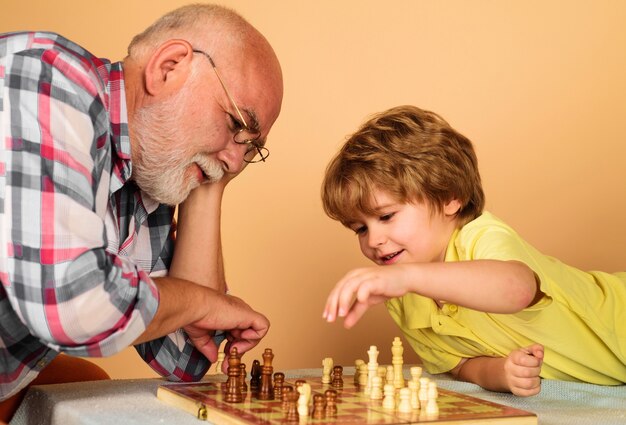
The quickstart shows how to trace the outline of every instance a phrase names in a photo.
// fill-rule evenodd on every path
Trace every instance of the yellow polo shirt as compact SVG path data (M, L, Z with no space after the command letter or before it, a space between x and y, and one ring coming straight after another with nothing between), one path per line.
M445 261L462 261L483 259L516 260L527 264L539 278L541 290L545 295L538 303L516 314L490 314L451 304L439 308L434 301L416 294L410 294L387 301L387 308L430 373L444 373L455 367L461 359L481 356L504 357L515 349L537 343L545 346L545 356L541 374L542 378L586 382L604 385L616 385L626 382L626 273L584 272L541 253L526 242L511 228L488 212L484 212L481 216L454 233L448 245Z

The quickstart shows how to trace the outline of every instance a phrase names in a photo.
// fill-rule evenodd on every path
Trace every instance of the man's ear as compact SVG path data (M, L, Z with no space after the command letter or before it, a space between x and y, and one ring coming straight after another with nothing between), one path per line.
M193 48L187 41L178 39L171 39L161 44L149 58L144 71L146 92L152 96L177 91L185 82L191 71L191 60L193 56Z
M449 216L455 215L456 214L460 211L461 207L462 207L461 202L456 199L452 199L452 200L445 204L443 209L444 215Z

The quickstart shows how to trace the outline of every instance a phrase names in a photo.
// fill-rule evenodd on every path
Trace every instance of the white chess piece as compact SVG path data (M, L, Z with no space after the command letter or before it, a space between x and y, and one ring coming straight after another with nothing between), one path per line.
M331 380L331 373L333 369L333 359L329 357L323 359L322 363L323 367L322 376L322 383L325 384L330 384Z
M372 380L372 387L370 393L370 399L375 400L379 400L383 398L382 387L382 380L379 376L375 376Z
M394 410L395 408L395 389L393 385L389 383L384 385L383 390L384 396L382 405L384 409L389 410Z
M390 366L387 366L385 378L385 384L394 384L394 379L395 373L394 375L394 370L393 366L389 365Z
M410 391L410 401L412 409L417 410L421 409L420 408L420 403L418 393L419 395L419 382L417 381L412 380L408 382L408 387Z
M395 337L391 347L392 355L392 362L394 373L394 386L396 389L403 388L405 385L403 374L403 350L402 342L400 337Z
M400 389L399 396L399 401L397 409L399 413L411 413L412 409L410 401L410 392L409 388L405 387Z
M418 366L414 366L410 368L410 372L411 378L413 381L419 382L420 377L421 379L422 372L422 368Z
M373 378L377 376L378 365L377 360L379 352L376 346L372 345L368 351L369 360L368 365L368 380L367 385L365 389L365 395L369 395L371 391L372 383Z
M308 416L309 412L309 403L311 396L311 387L309 383L304 383L299 387L297 389L298 393L300 394L298 398L297 405L297 411L300 417L304 417Z
M361 390L365 391L368 381L368 368L367 364L363 363L364 364L359 365L359 381L358 383Z
M426 377L422 377L419 381L420 381L420 385L418 395L419 401L422 408L426 406L428 399L428 386L430 379Z
M437 384L434 382L429 382L427 391L428 399L425 410L426 411L426 415L430 417L439 415L438 400L438 395Z
M222 350L222 352L219 352L218 355L216 363L215 374L223 374L222 370L222 366L225 359L225 354Z
M365 364L364 360L360 359L356 359L358 360L355 360L355 366L354 381L354 385L359 385L360 373L361 369L360 365Z

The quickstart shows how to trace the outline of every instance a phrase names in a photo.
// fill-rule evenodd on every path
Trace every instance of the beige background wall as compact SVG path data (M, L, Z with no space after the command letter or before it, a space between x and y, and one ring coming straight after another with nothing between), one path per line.
M624 160L626 156L626 1L421 1L325 0L291 1L225 0L267 35L282 63L285 79L284 110L269 138L270 158L265 165L254 165L230 185L224 207L224 247L228 280L232 291L269 316L273 326L265 340L245 361L260 357L261 348L274 348L276 369L321 366L321 358L332 355L337 363L350 364L374 343L381 349L381 363L390 362L389 344L397 332L383 307L375 309L352 331L322 322L321 313L327 292L350 267L364 265L353 234L323 215L318 191L326 164L345 138L370 114L396 105L410 103L438 112L476 144L487 197L487 208L517 228L521 234L545 252L583 269L626 270L626 188ZM0 17L0 32L25 29L58 31L103 57L120 60L131 37L165 12L186 2L182 0L3 0ZM154 376L131 349L110 358L97 360L116 378ZM405 362L416 358L405 352Z

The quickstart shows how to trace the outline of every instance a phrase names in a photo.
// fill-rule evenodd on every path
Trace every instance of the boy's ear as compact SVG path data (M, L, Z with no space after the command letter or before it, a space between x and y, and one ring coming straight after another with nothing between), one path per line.
M193 56L193 49L190 43L184 40L176 39L171 39L161 44L153 53L147 61L144 72L146 92L152 96L156 96L160 94L167 94L178 90L185 82L191 71L191 60Z
M461 202L456 199L452 199L452 200L445 204L443 209L444 215L449 216L451 216L457 214L460 210L462 206Z

